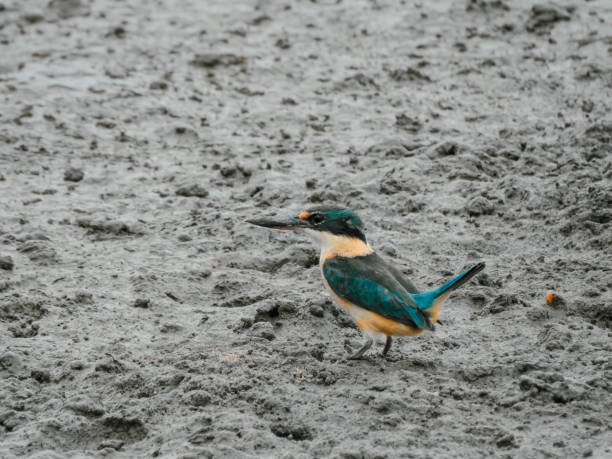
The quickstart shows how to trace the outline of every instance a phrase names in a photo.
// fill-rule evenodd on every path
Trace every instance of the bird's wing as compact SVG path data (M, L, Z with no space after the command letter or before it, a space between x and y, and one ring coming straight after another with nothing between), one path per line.
M399 282L406 291L410 293L419 293L418 289L414 285L414 284L401 273L401 271L392 264L379 257L375 252L367 256L372 258L368 260L368 264L381 265L390 272L397 282Z
M371 263L370 255L358 257L336 257L326 260L323 265L323 274L333 292L341 298L351 303L387 318L419 329L431 328L432 326L427 313L420 309L406 290L384 264L378 263Z

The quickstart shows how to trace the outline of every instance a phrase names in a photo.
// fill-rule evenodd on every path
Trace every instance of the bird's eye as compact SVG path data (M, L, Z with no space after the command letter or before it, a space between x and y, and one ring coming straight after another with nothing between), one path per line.
M310 219L314 224L319 224L323 222L324 218L321 214L313 214Z

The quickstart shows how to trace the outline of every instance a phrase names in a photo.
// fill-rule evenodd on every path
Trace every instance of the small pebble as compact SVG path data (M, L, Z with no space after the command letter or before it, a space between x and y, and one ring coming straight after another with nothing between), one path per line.
M136 299L133 305L133 307L140 308L149 308L151 304L150 299L147 299L139 298L137 299Z
M64 180L66 181L77 182L81 181L84 177L84 173L81 169L75 168L68 168L64 173Z

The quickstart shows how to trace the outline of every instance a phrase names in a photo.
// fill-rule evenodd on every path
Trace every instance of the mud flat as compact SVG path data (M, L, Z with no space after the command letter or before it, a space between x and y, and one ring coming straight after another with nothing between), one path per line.
M544 3L476 0L461 2L267 2L31 1L1 0L0 17L0 457L340 457L347 458L610 457L612 280L612 9L608 1ZM433 287L475 261L487 261L487 271L450 298L435 333L397 340L389 359L380 358L381 345L363 362L347 362L344 357L362 342L357 329L329 300L320 281L317 252L308 240L248 227L243 220L280 211L297 211L318 203L340 203L359 212L375 249L396 263L421 288ZM548 308L543 301L549 289L566 297L571 312Z

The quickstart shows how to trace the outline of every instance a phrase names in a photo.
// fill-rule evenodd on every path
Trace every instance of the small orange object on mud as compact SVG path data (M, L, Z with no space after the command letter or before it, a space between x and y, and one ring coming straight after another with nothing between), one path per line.
M562 308L569 312L569 307L566 302L564 298L552 292L546 292L546 304L551 307L555 309L560 309Z
M309 218L311 214L308 212L306 211L299 213L298 217L300 220L304 220Z

